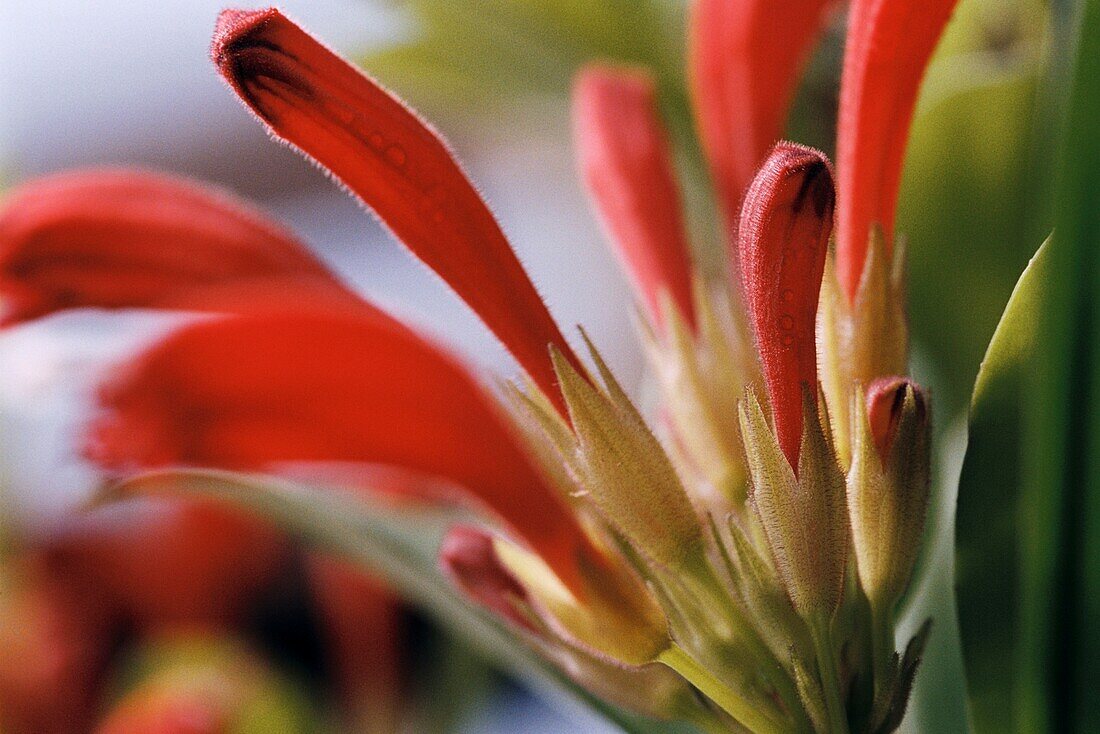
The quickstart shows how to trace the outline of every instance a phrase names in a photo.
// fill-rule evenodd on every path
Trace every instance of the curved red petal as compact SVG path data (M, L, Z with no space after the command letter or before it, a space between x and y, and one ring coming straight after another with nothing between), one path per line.
M664 291L692 327L695 323L690 260L679 189L675 180L666 132L659 116L652 77L638 70L590 67L580 73L575 82L573 98L574 134L585 182L615 246L653 323L662 323L660 296Z
M736 228L744 192L772 146L783 136L788 112L798 86L801 71L837 0L694 0L689 23L689 78L701 140L708 158L721 206L732 230Z
M782 142L773 149L746 195L739 232L739 243L746 303L755 334L779 444L793 469L797 472L802 430L804 386L814 391L817 383L815 320L832 223L835 197L831 167L823 153L800 145Z
M285 542L278 531L255 518L213 503L156 499L130 501L70 519L48 537L43 550L53 573L98 590L130 621L145 629L181 624L224 625L240 619L259 592L272 581L285 559Z
M101 394L106 413L94 427L88 455L116 470L181 464L259 471L281 462L342 461L392 465L451 480L492 509L553 566L568 584L576 582L578 557L589 550L586 537L562 500L537 471L495 403L461 365L396 322L363 312L258 314L200 322L178 331L144 355Z
M897 199L904 154L919 87L928 63L958 0L928 0L916 4L907 0L853 0L849 14L848 37L842 76L837 151L839 199L837 217L837 273L848 299L853 300L861 278L872 226L880 225L889 251L892 244Z
M356 730L371 732L397 731L399 727L403 660L402 617L403 611L399 600L386 585L364 574L362 570L342 559L312 555L306 559L309 584L317 613L321 622L328 660L349 720L347 724Z
M321 290L351 295L295 237L228 195L184 180L133 170L97 170L56 175L27 183L7 195L0 206L0 297L3 301L2 323L12 324L74 307L118 308L160 306L190 289L230 281L253 279L313 280ZM202 308L201 299L192 298L191 306Z
M545 393L564 411L548 352L550 343L572 356L566 342L487 207L439 136L404 104L274 9L255 11L225 11L219 18L211 52L218 70L245 103L273 133L325 167L374 210L400 241L444 279L505 345Z

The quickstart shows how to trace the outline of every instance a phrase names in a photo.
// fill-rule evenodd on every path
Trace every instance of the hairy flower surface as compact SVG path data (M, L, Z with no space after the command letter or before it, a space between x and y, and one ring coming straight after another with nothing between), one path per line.
M689 62L700 131L729 233L730 281L705 284L692 267L675 176L651 81L644 70L595 65L577 77L574 127L583 175L605 227L638 292L642 337L662 393L656 421L639 411L584 334L589 360L581 360L568 345L487 207L437 133L398 100L275 10L223 12L211 52L219 73L270 132L325 168L376 213L402 243L449 284L516 358L526 378L489 389L464 363L365 301L322 269L291 236L191 187L179 209L155 197L175 183L116 173L40 182L13 196L0 218L0 291L12 296L12 322L76 306L189 308L219 315L180 328L137 359L101 393L102 413L90 431L88 456L117 472L181 465L277 472L283 462L336 461L406 470L412 485L446 483L483 512L485 526L456 526L440 549L440 569L465 593L594 694L657 717L689 720L707 731L804 732L889 732L899 727L929 627L897 651L894 618L921 543L929 480L927 394L908 379L901 257L891 228L905 143L919 82L955 0L854 0L842 83L837 176L821 152L779 140L798 75L832 3L699 0L693 5ZM136 188L125 207L80 209L122 185Z

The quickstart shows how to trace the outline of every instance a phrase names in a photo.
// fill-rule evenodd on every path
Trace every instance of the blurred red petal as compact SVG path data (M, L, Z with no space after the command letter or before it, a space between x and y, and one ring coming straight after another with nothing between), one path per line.
M823 29L834 0L695 0L691 13L689 35L689 76L700 135L708 159L721 206L732 229L736 227L743 195L769 150L784 134L787 117L803 67Z
M608 229L612 241L654 323L662 323L660 296L664 291L692 327L695 323L690 260L679 190L673 172L666 131L659 117L654 82L642 71L595 66L584 69L575 81L573 111L574 133L584 178L595 204Z
M815 319L833 217L835 194L830 164L821 152L799 145L782 142L772 150L746 195L739 232L742 273L747 306L755 334L779 443L791 466L797 471L802 429L803 389L817 390Z
M285 559L283 537L273 528L255 518L219 504L161 499L133 500L72 518L51 533L44 546L53 574L90 586L108 598L127 619L144 629L178 625L228 625L240 619L260 591L271 582Z
M94 713L99 682L112 646L111 619L97 602L96 596L52 577L34 556L8 556L0 569L0 726L6 734L82 734L88 730Z
M842 76L837 149L839 199L837 217L837 273L848 299L853 299L861 277L872 226L881 225L888 249L892 244L898 191L909 130L919 87L929 60L958 0L932 0L916 3L906 0L853 0L849 14L847 45Z
M229 713L214 695L168 690L155 690L127 697L96 726L94 734L228 734L232 731Z
M116 308L160 306L192 288L210 286L221 282L254 279L311 280L328 293L350 295L312 254L290 234L229 195L186 181L135 170L94 170L51 176L23 185L6 196L0 208L0 294L4 303L3 324L12 324L73 307ZM191 308L204 308L200 299L190 299Z
M307 559L309 582L322 627L327 653L344 707L348 714L350 729L367 732L397 732L400 713L404 641L402 637L402 609L399 600L385 584L368 576L359 568L344 560L314 555Z
M547 351L551 343L576 360L492 215L444 143L433 130L401 102L274 9L255 11L225 11L219 18L211 50L215 65L234 90L275 136L288 142L331 172L374 211L402 243L443 278L497 336L542 389L565 412Z
M572 515L532 463L496 405L460 364L394 321L362 312L253 315L202 322L180 330L144 355L101 394L105 413L95 426L88 455L109 467L132 469L180 464L260 471L280 462L349 461L392 465L449 479L489 506L556 569L566 583L579 587L576 566L581 554L594 553Z
M477 528L466 526L456 526L448 531L440 548L439 557L440 567L453 584L472 600L522 628L533 629L529 620L519 611L516 604L527 600L526 591L497 557L491 535Z

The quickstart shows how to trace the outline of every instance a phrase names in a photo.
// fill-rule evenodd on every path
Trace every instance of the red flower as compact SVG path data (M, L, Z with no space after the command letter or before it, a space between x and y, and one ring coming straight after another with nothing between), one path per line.
M599 66L578 77L575 126L585 177L653 325L653 352L668 363L672 448L660 444L594 351L596 370L588 371L574 355L486 206L438 135L398 100L275 10L223 12L211 51L218 70L269 130L329 171L378 215L400 241L448 283L508 348L531 380L530 390L504 388L510 411L461 362L347 290L280 230L194 188L133 176L134 207L97 208L89 220L63 179L31 190L44 203L27 225L11 212L0 214L0 291L18 295L15 321L74 306L191 308L224 315L181 328L139 358L101 392L103 413L91 433L88 456L116 471L180 464L278 472L286 462L346 462L407 470L414 480L445 481L499 519L516 542L470 529L453 531L443 549L442 567L467 594L493 609L570 670L615 695L623 681L657 660L672 667L748 728L804 726L823 709L799 705L798 671L787 670L795 647L786 637L739 649L759 672L760 689L744 700L704 676L669 631L681 618L658 602L655 585L672 597L720 587L707 550L761 519L773 557L793 559L767 594L827 601L793 606L791 614L813 609L812 630L829 720L844 716L827 626L839 604L850 540L844 497L845 444L825 432L846 433L818 414L819 344L814 330L836 197L838 224L837 264L845 302L828 305L853 323L849 358L820 368L829 410L876 376L857 349L870 348L858 322L872 308L859 299L875 227L890 241L904 143L920 77L955 1L854 0L841 97L839 191L823 155L797 145L775 145L804 60L831 3L698 0L693 10L691 68L699 125L730 234L731 268L739 277L757 354L743 360L740 331L705 294L695 293L679 197L652 89L643 72ZM766 549L738 547L737 564L767 575ZM771 425L754 399L737 404L760 369ZM809 554L806 542L827 524L830 553ZM761 503L745 503L743 462L747 459ZM163 190L188 190L188 212L175 213ZM702 515L734 518L730 529L706 528ZM699 586L661 586L668 575L691 577ZM202 253L200 268L178 247ZM670 701L682 690L678 679L667 688ZM698 468L707 480L685 481Z

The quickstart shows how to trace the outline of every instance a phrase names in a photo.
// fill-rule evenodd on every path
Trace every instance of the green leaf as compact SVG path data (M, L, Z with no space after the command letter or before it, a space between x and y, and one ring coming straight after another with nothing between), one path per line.
M414 23L409 40L371 54L364 59L364 66L401 89L414 90L420 101L474 109L509 98L548 94L561 95L568 91L576 67L595 58L642 65L655 71L663 88L682 87L685 3L679 0L471 0L444 3L439 0L409 0L400 5Z
M466 601L437 570L436 551L447 528L464 518L459 512L415 506L396 507L358 494L353 495L335 490L310 488L268 477L215 471L180 471L147 474L115 489L110 497L120 499L137 495L201 496L234 504L270 520L312 548L348 559L382 578L449 631L469 642L488 661L510 672L550 698L585 707L631 734L686 734L695 730L689 727L651 720L610 706L570 681L490 615Z
M970 417L969 439L960 482L956 523L957 543L956 567L960 623L974 718L979 731L1010 731L1014 707L1006 705L1016 672L1009 661L1021 625L1014 604L1021 592L1018 533L1022 467L1023 398L1038 334L1036 316L1051 287L1048 243L1039 249L1018 283L982 363L975 386Z
M1067 12L1068 3L1055 3L1056 17L1064 26L1056 37L1067 37L1075 19L1077 44L1062 44L1072 52L1056 58L1052 80L1057 88L1069 90L1068 102L1053 100L1054 109L1066 109L1065 133L1057 161L1057 195L1054 201L1055 233L1022 278L981 370L972 408L971 444L961 487L958 530L959 552L960 613L976 723L981 731L1088 732L1100 729L1100 702L1095 695L1092 668L1100 650L1100 476L1100 287L1100 187L1096 179L1100 143L1100 0L1083 0L1079 13Z

